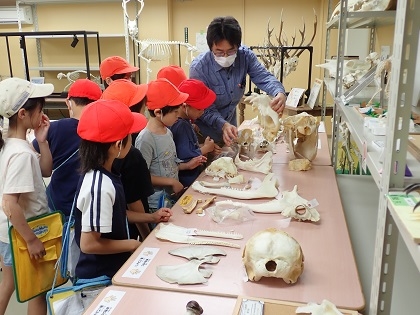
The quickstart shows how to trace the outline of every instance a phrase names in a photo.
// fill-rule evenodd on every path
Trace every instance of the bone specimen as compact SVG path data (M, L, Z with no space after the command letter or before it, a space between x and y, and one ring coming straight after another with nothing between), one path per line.
M290 153L290 159L301 158L305 158L311 161L316 157L318 146L318 129L319 123L317 118L304 112L300 113L300 114L288 117L283 120L284 132L284 138L288 146Z
M65 74L61 72L57 74L57 79L62 80L60 79L65 78L70 82L63 88L65 89L62 90L67 91L72 84L78 79L79 79L81 73L83 73L85 76L87 73L87 71L83 70L74 70L76 71L69 72L66 74ZM100 85L100 77L97 77L91 74L89 79L96 83L96 84Z
M188 206L185 207L182 207L184 212L184 213L188 214L192 213L192 212L196 206L199 201L201 200L198 199L193 200Z
M225 256L227 255L225 251L219 248L212 246L202 246L196 245L198 246L188 246L175 249L168 251L171 255L183 257L189 260L194 259L199 259L197 260L203 259L209 256L213 258L207 262L209 263L216 263L221 259L214 255L220 255Z
M240 248L238 244L222 241L216 240L211 240L203 238L197 238L192 235L209 236L223 238L237 239L241 239L244 237L240 234L236 233L232 233L217 231L212 231L200 230L193 228L186 228L174 225L170 223L168 224L160 224L155 230L155 235L158 239L171 241L177 243L185 243L193 245L216 245L229 247Z
M302 314L302 313L306 314L319 315L344 315L343 313L338 310L334 304L327 300L323 300L321 304L319 305L315 303L309 303L305 306L301 306L296 309L296 313L298 314Z
M235 164L239 169L262 173L266 174L270 173L272 166L272 158L273 154L270 150L264 154L264 156L259 159L254 158L246 161L241 161L238 154L237 156L236 154L235 160Z
M382 75L386 76L390 78L391 73L392 61L392 57L391 57L379 62L376 69L375 74L374 80L377 87L377 90L371 98L366 105L366 106L370 106L372 104L375 97L378 93L382 91L381 85ZM390 81L388 78L386 85L385 84L384 96L389 99L389 81Z
M294 171L306 171L311 169L311 162L307 159L293 159L295 160L290 160L288 164L289 168L289 170Z
M189 301L186 306L186 311L185 315L199 315L203 314L203 310L201 306L196 301L192 300L193 301Z
M252 204L237 202L230 200L220 201L216 202L216 206L225 206L246 207L250 209L255 212L264 213L280 213L287 217L291 217L298 220L304 221L309 220L315 222L319 221L320 216L316 209L309 206L307 200L298 195L297 190L297 184L292 191L282 191L282 198L273 200L268 202L256 204Z
M194 52L199 50L195 47L188 43L180 41L172 41L153 39L148 39L138 40L138 30L137 23L144 6L144 0L136 0L140 5L135 18L131 19L129 16L127 9L127 5L131 0L122 0L122 6L126 22L127 20L127 31L129 36L139 49L139 57L146 62L147 67L146 72L146 83L148 83L150 78L150 74L152 71L149 64L153 61L160 61L163 59L168 59L172 54L171 46L174 46L178 48L183 47L187 49L189 53L186 56L185 64L189 64L188 57L191 61L194 57Z
M239 147L238 154L247 158L253 158L255 154L255 149L253 131L250 129L242 129L238 130L238 137L236 141Z
M261 185L258 189L254 190L237 190L229 188L224 187L220 188L210 188L200 185L199 181L195 181L191 186L191 188L202 193L213 194L239 199L250 199L267 198L271 198L275 197L278 193L277 185L277 181L273 173L269 173L264 179Z
M209 206L208 205L212 203L216 198L216 196L212 196L214 197L211 197L205 200L203 204L198 208L196 212L198 213L196 214L202 214L205 208Z
M205 187L219 188L222 187L230 187L230 183L228 182L216 182L216 183L204 181L199 181L200 185L204 186Z
M397 1L398 0L348 0L347 7L347 12L364 11L374 11L395 10ZM333 11L331 15L330 21L334 20L334 17L340 15L340 10L341 2L339 2Z
M242 259L246 269L249 281L257 281L264 277L271 277L282 278L287 284L295 283L303 271L304 265L304 258L302 250L299 244L295 239L284 232L274 228L271 228L258 232L250 238L247 242L243 252Z
M236 176L228 179L228 183L231 184L240 184L245 182L244 178L242 174L240 174Z
M272 99L269 95L261 94L251 93L251 95L245 98L243 102L248 102L252 104L252 109L257 108L259 113L258 116L258 122L262 129L262 134L265 140L271 143L277 139L280 128L281 127L279 115L271 108L270 103Z
M162 265L156 267L156 275L161 279L166 282L170 283L187 284L192 284L205 283L212 273L210 270L200 269L201 265L211 260L211 257L206 257L205 259L199 260L194 259L182 264L178 265Z
M229 178L238 175L237 168L234 163L232 158L230 157L221 157L211 163L205 170L205 174L209 176L225 178Z

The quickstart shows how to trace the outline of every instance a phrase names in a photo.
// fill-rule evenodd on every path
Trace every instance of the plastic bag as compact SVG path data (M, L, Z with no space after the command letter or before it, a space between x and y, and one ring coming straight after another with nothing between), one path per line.
M224 206L218 205L210 207L205 210L211 216L212 220L218 223L229 224L235 224L249 221L255 219L255 215L251 209L247 207Z

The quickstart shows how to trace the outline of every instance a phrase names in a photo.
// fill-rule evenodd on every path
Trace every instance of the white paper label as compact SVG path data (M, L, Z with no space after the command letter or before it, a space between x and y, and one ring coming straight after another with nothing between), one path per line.
M145 247L133 262L127 269L122 276L122 277L129 278L139 278L150 264L156 255L159 250L159 248L153 248Z

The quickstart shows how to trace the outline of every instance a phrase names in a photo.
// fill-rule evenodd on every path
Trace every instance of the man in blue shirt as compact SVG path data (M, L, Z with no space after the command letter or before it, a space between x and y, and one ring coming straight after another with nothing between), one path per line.
M260 89L274 97L270 105L280 116L283 111L286 99L285 89L280 81L264 68L255 55L248 47L241 45L242 34L240 25L234 17L216 17L207 28L207 41L210 51L201 54L192 61L190 68L190 78L201 80L212 90L216 93L216 100L196 122L203 137L210 136L216 143L221 144L222 140L229 147L238 134L236 115L236 107L244 93L246 82L246 74L250 76L252 82Z

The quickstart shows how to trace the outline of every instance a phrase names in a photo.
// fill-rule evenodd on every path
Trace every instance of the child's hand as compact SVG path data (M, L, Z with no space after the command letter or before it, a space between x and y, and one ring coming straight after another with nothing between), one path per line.
M215 143L213 153L215 156L221 154L222 150L222 148L216 144Z
M179 182L180 181L174 179L172 186L172 191L173 189L174 194L176 194L184 190L184 188L183 184Z
M172 216L172 212L171 209L167 208L161 208L152 214L154 222L156 223L163 222L168 222L170 217Z
M199 166L206 163L207 161L207 157L202 155L195 157L191 159L191 160L186 163L187 165L187 169L191 169L190 170L194 169Z
M34 134L36 139L38 143L43 143L45 142L47 138L48 132L50 125L50 121L47 115L43 114L40 122L39 126L34 129Z
M207 136L201 149L202 153L205 154L213 151L215 147L215 145L214 140Z
M46 254L46 252L43 243L36 237L34 237L34 239L27 243L28 251L31 259L37 259L35 260L42 259Z

